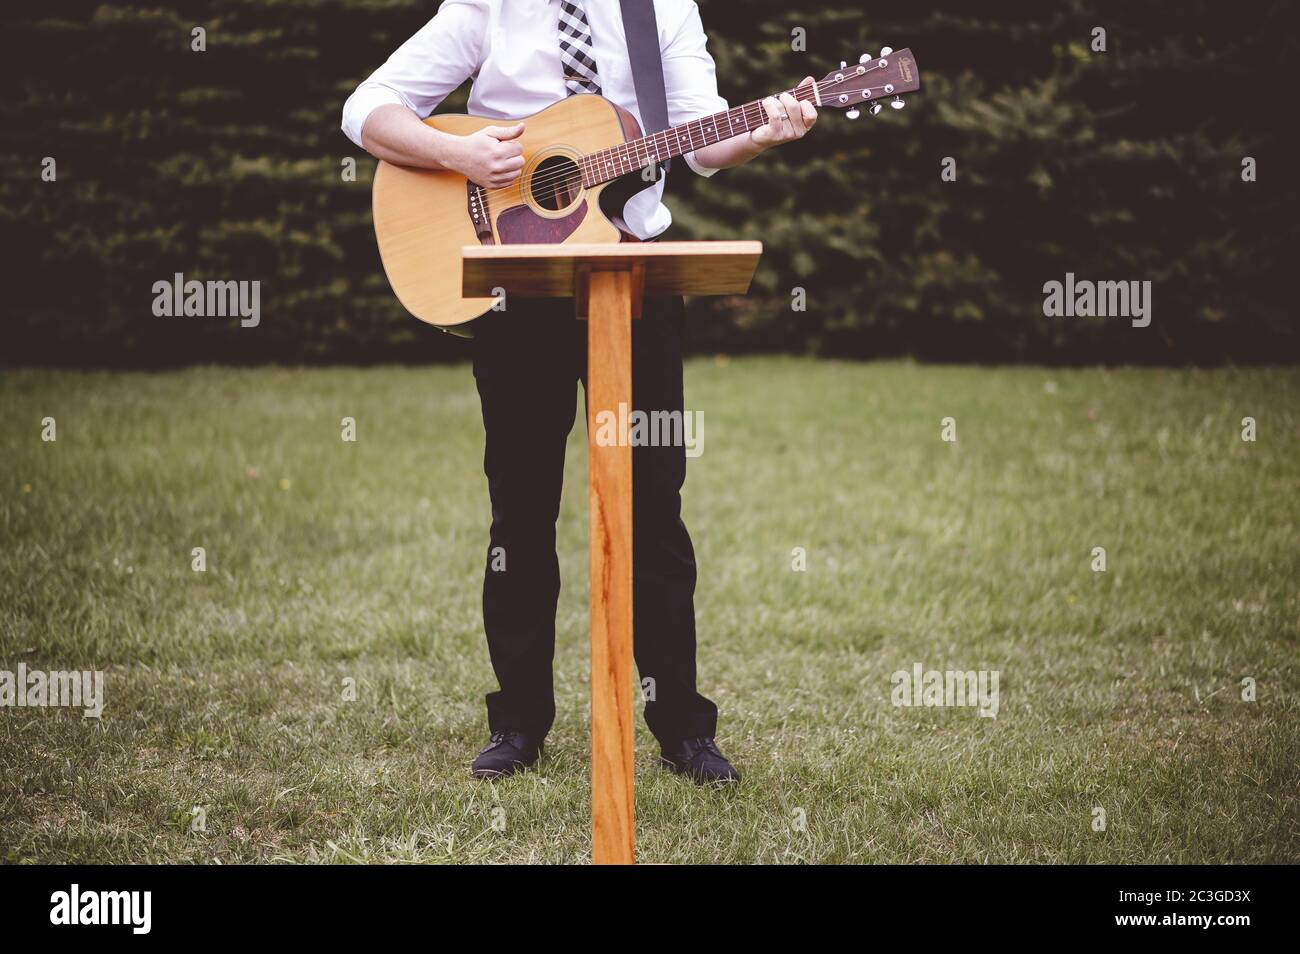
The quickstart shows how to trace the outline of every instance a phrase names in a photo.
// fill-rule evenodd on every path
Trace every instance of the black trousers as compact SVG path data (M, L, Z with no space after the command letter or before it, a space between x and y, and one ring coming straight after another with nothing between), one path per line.
M516 729L541 737L549 731L555 715L552 672L555 640L555 616L560 584L555 527L560 505L566 440L575 420L577 383L586 379L587 323L575 319L570 300L510 301L505 311L492 312L475 323L474 368L486 437L485 464L492 514L483 593L484 623L491 661L501 689L486 695L490 729ZM681 518L680 493L687 467L684 446L633 446L634 653L641 680L653 679L653 699L646 698L645 718L654 736L667 746L682 738L715 735L717 707L696 691L694 594L696 567L691 539ZM633 323L633 408L644 411L683 411L682 337L684 309L680 298L647 299L642 317Z

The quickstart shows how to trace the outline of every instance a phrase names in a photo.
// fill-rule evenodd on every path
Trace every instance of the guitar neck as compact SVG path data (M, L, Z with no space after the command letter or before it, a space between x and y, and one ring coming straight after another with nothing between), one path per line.
M584 188L594 186L643 169L653 163L660 163L711 144L745 134L765 124L769 118L761 101L753 101L732 109L707 116L585 156L580 161ZM818 103L817 83L786 91L802 102Z

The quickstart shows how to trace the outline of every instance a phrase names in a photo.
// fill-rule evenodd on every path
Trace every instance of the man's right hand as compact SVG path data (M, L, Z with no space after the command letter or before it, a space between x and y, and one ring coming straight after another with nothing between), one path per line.
M457 137L453 141L446 165L465 175L469 180L487 188L498 189L506 187L518 179L524 163L522 147L518 141L524 130L524 123L519 123L513 126L488 126L470 135Z
M518 179L524 163L519 139L525 128L523 123L507 126L487 126L472 134L463 136L444 132L422 122L413 111L400 104L387 103L374 109L365 120L362 133L363 147L378 159L401 166L425 169L449 169L459 172L475 183L491 189L505 188Z

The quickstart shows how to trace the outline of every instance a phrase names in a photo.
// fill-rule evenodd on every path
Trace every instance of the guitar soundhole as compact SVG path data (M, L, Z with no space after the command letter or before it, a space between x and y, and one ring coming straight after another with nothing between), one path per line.
M530 193L536 204L546 211L557 212L568 208L580 195L582 183L580 170L576 162L567 156L553 156L543 160L533 172L530 181Z

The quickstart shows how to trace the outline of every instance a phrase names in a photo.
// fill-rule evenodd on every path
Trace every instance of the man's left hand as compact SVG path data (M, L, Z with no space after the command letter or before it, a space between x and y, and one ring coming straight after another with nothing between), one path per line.
M766 123L750 132L751 142L763 149L802 138L816 123L819 114L811 101L799 101L790 93L784 93L779 97L768 97L761 101L770 119ZM814 81L810 75L797 88L811 87Z

